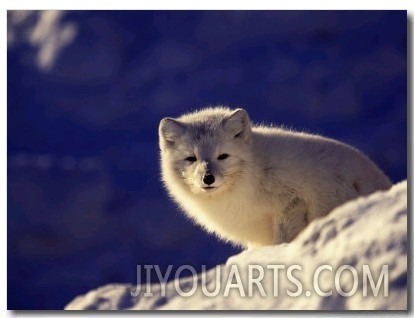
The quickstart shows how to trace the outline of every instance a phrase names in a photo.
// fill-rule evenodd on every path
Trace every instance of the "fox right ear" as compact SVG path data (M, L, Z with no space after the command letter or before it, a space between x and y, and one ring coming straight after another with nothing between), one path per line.
M169 146L173 145L178 138L185 132L185 126L181 123L175 119L171 118L164 118L160 121L159 128L159 132L160 146L162 149L168 146Z
M248 141L250 140L251 130L249 117L247 113L244 109L239 108L234 111L227 119L224 124L225 128L233 134L235 138L239 138Z

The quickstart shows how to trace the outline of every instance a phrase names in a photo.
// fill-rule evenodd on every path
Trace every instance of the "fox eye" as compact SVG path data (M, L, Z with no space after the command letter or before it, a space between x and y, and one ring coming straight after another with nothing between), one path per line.
M227 154L223 154L219 155L217 159L219 160L223 160L229 157L229 155Z
M187 161L192 162L198 161L196 160L198 159L194 156L190 156L184 159Z

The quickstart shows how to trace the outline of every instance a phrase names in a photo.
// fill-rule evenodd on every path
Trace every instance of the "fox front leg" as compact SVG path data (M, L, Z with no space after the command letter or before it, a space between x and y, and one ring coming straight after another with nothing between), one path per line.
M274 224L274 238L275 244L280 244L284 242L290 242L309 224L307 216L308 214L308 208L304 200L297 197L294 197L287 205L283 213L283 217Z

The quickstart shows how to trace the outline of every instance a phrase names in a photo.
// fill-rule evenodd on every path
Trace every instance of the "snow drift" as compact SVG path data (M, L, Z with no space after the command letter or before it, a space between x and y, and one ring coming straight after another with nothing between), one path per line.
M163 285L157 284L142 287L138 296L134 297L131 293L135 293L137 286L131 285L112 284L96 289L76 298L65 307L66 310L115 310L120 309L151 310L155 309L170 310L196 309L201 310L290 310L294 309L309 310L407 310L407 182L403 181L395 185L388 191L375 193L369 196L351 201L337 208L325 217L314 221L291 243L248 250L229 258L226 264L211 269L205 273L173 280ZM148 287L153 296L145 296ZM218 290L217 295L208 297L214 290Z

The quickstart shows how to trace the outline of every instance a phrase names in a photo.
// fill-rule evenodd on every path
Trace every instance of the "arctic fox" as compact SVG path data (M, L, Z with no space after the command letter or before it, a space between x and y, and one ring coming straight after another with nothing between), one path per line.
M355 148L340 142L320 136L273 127L252 124L246 111L242 109L233 110L223 107L205 109L184 115L178 118L162 118L159 127L159 139L161 154L162 180L170 195L191 219L222 239L247 248L290 242L310 221L327 214L336 207L348 200L380 190L389 189L392 185L388 177L371 161Z

